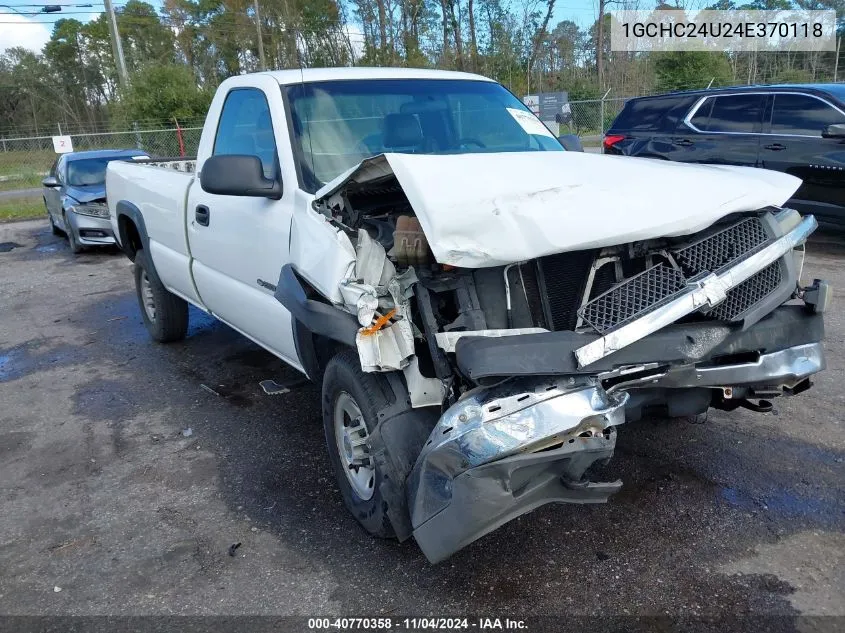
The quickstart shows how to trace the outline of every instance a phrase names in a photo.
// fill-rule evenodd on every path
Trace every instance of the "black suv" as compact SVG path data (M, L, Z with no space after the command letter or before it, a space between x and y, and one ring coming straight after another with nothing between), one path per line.
M815 214L820 223L845 229L845 85L839 84L753 86L681 92L629 100L604 137L604 153L687 162L752 166L786 172L802 179L803 183L789 204L802 212Z

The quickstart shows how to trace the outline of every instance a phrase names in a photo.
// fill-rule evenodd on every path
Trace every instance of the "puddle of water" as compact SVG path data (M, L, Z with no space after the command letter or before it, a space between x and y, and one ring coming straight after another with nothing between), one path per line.
M0 357L0 381L2 381L5 377L11 370L12 358L11 354L2 354Z
M19 356L14 349L0 354L0 383L18 378L22 373L22 369Z
M38 246L33 249L38 252L47 253L56 252L61 249L61 243L52 243Z
M187 336L190 337L212 329L220 323L212 316L207 313L192 306L189 306L189 326Z
M787 491L781 491L761 496L758 500L749 494L731 487L725 487L720 490L721 499L733 506L748 510L760 510L773 513L787 517L835 518L841 515L843 509L834 504L818 499L802 497Z
M734 488L725 487L720 490L720 498L733 506L749 510L754 509L758 507L752 498L744 493Z
M0 253L6 253L11 251L12 249L22 247L22 245L16 242L4 242L0 244Z

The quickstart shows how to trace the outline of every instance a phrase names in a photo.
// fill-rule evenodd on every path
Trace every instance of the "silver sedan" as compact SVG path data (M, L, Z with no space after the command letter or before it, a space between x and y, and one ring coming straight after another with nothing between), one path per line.
M106 202L105 177L107 164L112 160L123 160L148 157L142 151L135 149L123 150L100 150L68 153L60 156L55 162L48 176L42 182L44 199L52 231L55 235L66 234L73 253L78 253L90 246L103 246L115 243Z

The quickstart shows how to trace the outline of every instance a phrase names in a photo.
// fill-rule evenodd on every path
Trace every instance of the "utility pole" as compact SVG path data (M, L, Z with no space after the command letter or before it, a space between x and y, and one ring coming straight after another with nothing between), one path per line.
M258 0L254 0L254 6L257 35L259 58L260 66L260 70L265 71L267 68L262 36L261 23Z
M834 75L834 82L837 82L838 78L838 69L840 52L841 44L841 35L837 40L837 44L835 56Z
M128 87L129 81L122 45L119 34L116 18L111 0L104 0L108 20L108 25L112 43L113 52L121 85L124 89Z

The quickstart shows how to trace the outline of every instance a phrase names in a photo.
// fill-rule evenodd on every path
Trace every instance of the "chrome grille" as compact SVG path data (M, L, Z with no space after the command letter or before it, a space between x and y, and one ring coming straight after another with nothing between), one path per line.
M740 220L692 243L670 251L680 269L663 264L653 266L644 272L625 280L581 307L577 312L583 322L600 334L604 334L656 308L682 290L690 280L719 271L758 251L769 243L769 237L759 217L748 217ZM737 320L755 305L777 290L782 281L780 265L776 263L759 272L729 292L725 301L708 313L708 317L723 320Z
M682 272L663 264L658 264L616 286L583 306L578 312L581 319L602 334L657 307L665 300L684 288L686 282Z
M760 219L756 217L752 217L743 220L696 242L673 252L678 262L688 276L693 276L703 272L715 272L724 266L751 253L767 243L768 237Z
M728 292L725 300L714 308L709 314L716 319L732 321L736 319L757 303L776 290L781 283L782 279L781 267L779 262L774 262Z

